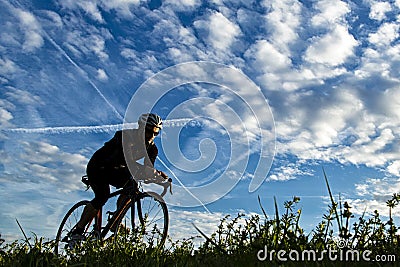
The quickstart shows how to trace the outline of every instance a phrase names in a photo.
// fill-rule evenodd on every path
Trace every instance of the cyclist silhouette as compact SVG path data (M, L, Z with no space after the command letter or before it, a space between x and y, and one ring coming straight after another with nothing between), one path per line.
M135 176L146 177L153 177L156 175L167 176L164 172L154 169L154 163L158 154L158 149L154 142L154 139L162 128L162 120L157 114L147 113L140 116L138 120L139 129L129 129L117 131L112 139L105 143L104 146L95 152L89 161L86 170L89 182L95 196L85 207L83 211L80 219L72 233L78 237L83 234L85 226L94 218L98 211L106 202L110 193L110 185L119 188L133 184L132 175L128 168L128 162ZM120 204L126 195L121 195L117 201L117 206ZM144 158L143 165L135 162ZM124 146L121 139L124 134ZM124 155L124 148L127 150ZM127 155L128 161L124 156Z

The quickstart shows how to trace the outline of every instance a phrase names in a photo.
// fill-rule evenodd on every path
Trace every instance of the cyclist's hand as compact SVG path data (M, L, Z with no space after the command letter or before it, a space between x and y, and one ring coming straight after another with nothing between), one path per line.
M157 173L160 177L161 175L164 179L168 179L168 178L167 174L162 171L157 170Z

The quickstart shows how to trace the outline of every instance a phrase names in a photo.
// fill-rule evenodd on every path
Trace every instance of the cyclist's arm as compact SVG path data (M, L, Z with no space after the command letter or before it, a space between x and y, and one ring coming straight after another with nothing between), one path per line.
M154 164L156 159L158 155L158 149L156 145L154 144L152 144L147 150L147 154L144 159L145 173L145 174L147 177L151 177L155 175L159 175L158 171L154 168Z
M147 166L154 168L155 161L158 155L158 149L156 145L154 144L152 144L147 150L147 154L144 159L144 165Z
M169 178L168 177L167 174L162 171L158 170L157 171L157 175L159 175L163 177L165 179Z

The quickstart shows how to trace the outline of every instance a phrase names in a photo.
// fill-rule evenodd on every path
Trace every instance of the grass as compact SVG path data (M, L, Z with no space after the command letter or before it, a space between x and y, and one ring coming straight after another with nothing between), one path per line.
M324 174L330 198L330 203L321 221L310 233L306 234L299 223L302 211L296 207L300 201L299 196L284 202L284 212L279 215L278 204L274 198L275 209L273 216L269 217L263 207L261 199L258 199L262 215L254 215L250 217L240 214L232 218L228 216L221 219L216 231L208 236L195 226L204 238L204 242L197 248L194 244L194 237L178 241L170 241L172 245L169 249L157 250L137 242L137 237L124 234L120 236L113 242L87 241L73 251L70 255L63 257L53 254L54 241L46 242L41 238L34 236L33 240L17 241L7 244L0 238L0 266L397 266L395 261L400 255L400 238L397 234L398 226L396 226L392 217L392 211L400 202L400 195L396 194L386 203L389 210L389 221L384 221L377 210L367 218L365 212L359 218L355 218L347 202L336 201L333 197L325 172ZM369 259L374 260L376 256L385 257L385 261L377 262L367 262L361 256L365 252ZM326 254L321 254L323 250L330 251L336 250L337 259L333 260ZM344 258L347 252L351 256L355 250L360 256L359 262L355 257ZM279 260L277 255L278 251L287 255ZM315 251L317 256L313 258L309 251ZM300 261L290 260L289 255L293 258L297 257Z

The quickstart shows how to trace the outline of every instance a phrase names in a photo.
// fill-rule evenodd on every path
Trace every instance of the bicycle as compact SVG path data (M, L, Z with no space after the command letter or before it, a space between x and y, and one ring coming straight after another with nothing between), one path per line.
M159 176L152 177L154 178L138 181L133 180L133 186L125 187L114 192L109 195L108 200L123 193L128 196L123 201L116 211L107 211L108 218L106 226L102 226L103 212L103 207L99 210L97 214L85 228L83 236L84 240L74 240L71 234L80 218L83 210L90 200L83 200L73 205L64 217L57 232L54 253L65 255L70 251L80 242L91 239L104 240L112 237L115 241L119 232L123 232L126 234L137 234L146 246L158 249L164 245L167 236L169 220L167 207L163 198L169 188L172 195L172 179ZM152 183L165 187L161 195L154 192L144 192L138 182L147 184ZM83 176L82 181L89 190L90 184L87 176ZM137 219L134 211L137 210ZM111 232L110 236L107 235Z

